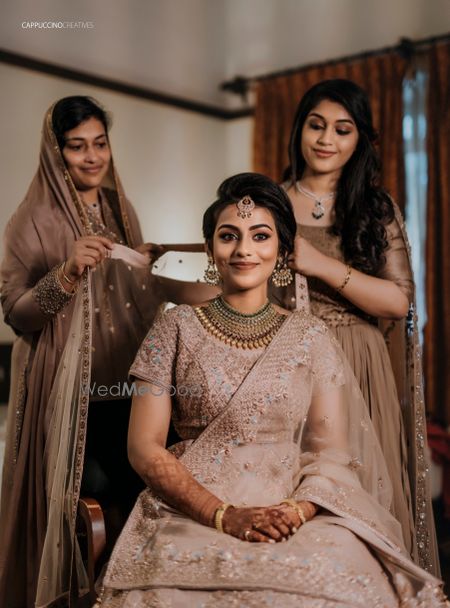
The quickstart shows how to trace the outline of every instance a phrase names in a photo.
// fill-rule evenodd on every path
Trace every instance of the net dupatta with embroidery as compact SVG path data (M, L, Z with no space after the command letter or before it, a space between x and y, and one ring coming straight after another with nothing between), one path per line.
M89 589L88 579L81 557L75 534L75 526L81 479L81 471L76 462L76 456L83 457L87 426L90 374L91 330L90 277L86 274L83 278L77 295L68 337L56 374L48 404L48 412L50 416L44 455L44 466L46 471L47 527L39 570L36 603L37 608L49 605L57 599L69 597L73 573L75 569L79 595L85 595Z
M90 356L92 339L91 328L92 313L91 300L91 272L84 275L76 297L69 333L54 381L48 404L49 419L43 466L47 472L46 485L47 507L47 528L38 579L36 607L47 606L57 598L67 597L70 593L72 577L75 570L79 595L88 592L89 584L75 534L75 526L81 477L81 472L76 460L83 456L86 435L90 382ZM149 268L146 257L121 245L115 245L112 256L116 260L121 260L138 268Z
M438 577L440 576L439 558L431 496L427 448L426 417L423 388L423 376L421 360L421 352L418 334L416 306L414 297L406 320L398 321L380 321L379 326L386 340L396 381L408 445L408 470L412 496L418 562L421 567ZM296 310L309 311L309 304L307 280L303 275L295 274L295 282ZM396 220L400 226L411 266L410 247L402 215L397 205L393 202Z
M440 576L438 548L435 529L430 486L429 461L427 445L426 414L423 387L423 377L421 353L417 323L416 305L414 296L406 319L399 321L380 321L379 325L387 344L394 372L404 423L408 448L408 470L412 495L418 557L420 566L436 576ZM394 203L395 216L401 230L411 268L411 251L403 218L398 206Z

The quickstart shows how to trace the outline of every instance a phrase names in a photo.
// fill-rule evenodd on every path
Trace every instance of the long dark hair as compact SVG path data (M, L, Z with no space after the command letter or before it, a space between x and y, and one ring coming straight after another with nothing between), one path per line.
M97 118L103 125L107 135L111 124L111 117L94 98L86 96L71 96L60 99L54 106L52 113L52 122L53 130L57 139L61 151L65 145L65 133L70 130L75 128L82 123L91 118Z
M384 252L387 246L386 226L395 216L392 202L386 191L379 186L380 162L374 146L377 134L373 126L371 109L366 92L352 81L341 79L332 79L323 81L309 89L300 101L295 117L290 137L289 150L290 165L283 176L294 183L302 177L306 164L301 152L301 139L303 127L308 114L323 100L328 100L339 104L345 108L355 122L359 135L357 146L353 154L344 167L338 183L335 205L335 219L332 232L341 237L341 245L345 260L361 271L370 274L376 274L385 261Z
M283 189L268 177L257 173L246 172L235 175L222 182L217 191L218 199L208 207L203 216L203 235L208 245L212 250L212 241L218 218L223 209L231 203L237 202L245 196L250 196L256 205L268 209L274 219L279 239L279 254L285 257L293 251L296 232L295 218L291 202Z

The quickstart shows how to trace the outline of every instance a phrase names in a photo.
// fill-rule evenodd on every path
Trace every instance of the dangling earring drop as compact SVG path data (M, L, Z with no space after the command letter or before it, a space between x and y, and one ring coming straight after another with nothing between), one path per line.
M209 285L216 286L220 284L220 280L221 278L214 261L212 257L208 257L208 265L204 272L204 278L205 282Z
M292 282L293 278L291 270L287 266L286 260L283 261L283 258L279 257L277 261L276 267L272 273L271 277L273 284L277 287L284 287L288 285Z

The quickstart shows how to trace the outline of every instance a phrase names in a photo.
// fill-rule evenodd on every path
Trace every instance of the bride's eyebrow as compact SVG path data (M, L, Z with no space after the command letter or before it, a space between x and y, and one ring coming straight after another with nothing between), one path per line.
M262 228L266 228L272 231L274 230L268 225L266 224L259 224L250 227L249 230L254 230Z
M268 225L266 224L259 224L250 227L249 230L254 230L262 228L266 228L272 231L274 230ZM224 224L220 226L219 225L218 230L219 230L223 228L226 228L238 231L240 231L240 229L236 226L229 224Z

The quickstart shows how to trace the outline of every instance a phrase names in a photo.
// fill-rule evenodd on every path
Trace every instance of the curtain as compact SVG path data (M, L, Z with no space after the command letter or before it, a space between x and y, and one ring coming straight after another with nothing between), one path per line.
M364 88L368 93L372 108L375 126L380 135L379 152L382 163L382 182L402 209L404 209L404 168L402 126L402 83L407 65L407 61L396 52L387 52L351 61L347 60L301 69L286 75L264 79L256 83L256 95L254 141L254 170L280 181L284 170L288 164L288 149L289 137L296 108L301 97L312 86L322 80L332 78L346 78L352 80Z
M433 44L428 55L429 89L427 108L427 144L428 166L427 217L426 259L426 289L427 323L425 327L424 365L425 373L425 392L428 411L435 420L446 426L450 425L450 312L449 308L450 292L450 157L449 153L450 135L450 42Z

